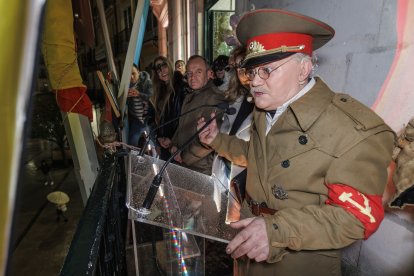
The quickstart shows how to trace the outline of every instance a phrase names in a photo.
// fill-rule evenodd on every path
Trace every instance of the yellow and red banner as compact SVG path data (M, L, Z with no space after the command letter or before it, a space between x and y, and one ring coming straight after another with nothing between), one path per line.
M52 88L57 95L57 103L61 110L67 112L73 112L85 115L92 121L93 117L92 112L92 104L89 98L86 94L86 87L83 83L78 65L73 20L72 0L54 0L52 1L47 1L45 13L44 30L41 47L43 56Z

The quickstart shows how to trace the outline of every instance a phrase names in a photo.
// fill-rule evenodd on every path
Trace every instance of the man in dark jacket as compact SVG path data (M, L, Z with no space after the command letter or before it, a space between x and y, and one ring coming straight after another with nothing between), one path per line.
M211 72L208 63L202 56L194 55L189 58L186 69L188 84L191 90L185 97L182 108L181 113L184 113L192 109L205 105L213 105L225 102L223 93L219 91L209 79ZM202 173L210 175L214 156L214 152L210 148L200 144L198 137L194 140L176 156L175 160L184 166ZM190 114L180 118L178 127L172 140L171 152L175 152L179 148L197 131L197 126L193 118L198 118L203 117L207 119L210 118L210 114L215 110L213 107L201 107L200 109ZM222 116L218 116L218 121L221 122Z

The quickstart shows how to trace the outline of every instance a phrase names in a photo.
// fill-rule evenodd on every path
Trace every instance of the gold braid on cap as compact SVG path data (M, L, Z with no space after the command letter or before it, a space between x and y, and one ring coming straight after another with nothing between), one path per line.
M246 60L247 60L254 57L263 55L264 53L269 54L276 53L291 52L300 51L304 49L306 45L289 46L283 45L277 48L272 49L270 50L266 50L262 44L260 42L256 41L252 41L249 45L247 52Z

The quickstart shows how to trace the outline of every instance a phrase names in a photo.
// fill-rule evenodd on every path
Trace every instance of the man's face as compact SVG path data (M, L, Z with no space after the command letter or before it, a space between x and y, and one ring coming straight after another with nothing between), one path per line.
M139 72L133 65L131 75L130 82L134 84L137 83L137 82L139 78Z
M215 72L216 77L220 79L223 79L225 75L225 71L224 68L218 68Z
M183 76L185 73L185 66L184 62L180 61L181 62L177 62L175 66L175 70L179 71Z
M275 110L297 94L298 94L301 89L299 82L299 77L301 69L301 64L295 57L289 57L284 59L263 65L258 66L248 71L255 72L254 78L250 77L251 81L250 82L251 93L254 97L255 105L259 108L265 110ZM261 70L266 70L270 73L267 80L262 79L259 75L258 72L261 67Z
M193 59L187 63L187 71L186 71L188 83L191 89L196 90L200 89L206 85L208 81L208 74L205 62L200 58L195 58Z

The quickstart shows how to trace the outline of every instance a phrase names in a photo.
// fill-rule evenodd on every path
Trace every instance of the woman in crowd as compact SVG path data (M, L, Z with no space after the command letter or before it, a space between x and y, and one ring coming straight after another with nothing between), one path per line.
M232 115L225 114L223 120L220 132L232 135L236 135L239 139L249 140L250 134L251 114L254 106L249 90L249 82L244 69L240 66L246 54L246 49L243 47L237 47L232 52L230 57L228 66L232 69L229 84L229 89L224 93L230 103L230 107L235 108L237 112ZM232 192L237 198L229 201L228 213L227 218L228 222L239 221L239 203L236 201L241 201L242 193L246 179L246 168L232 164L223 157L216 156L213 165L213 173L221 183L227 187L231 184L230 188Z
M172 118L179 116L181 112L181 108L185 95L185 82L182 81L183 77L179 78L176 75L173 79L173 74L174 70L169 60L166 57L160 56L153 61L153 95L150 99L154 109L154 122L156 127L161 125ZM178 120L158 129L157 134L157 141L160 146L160 158L166 160L170 155L168 149L171 143L171 139L178 125Z
M228 67L229 61L229 57L225 55L220 55L213 61L212 65L212 69L214 74L214 78L213 81L215 85L219 90L224 92L225 91L230 88L229 87L229 83L230 73L229 71L230 67Z

